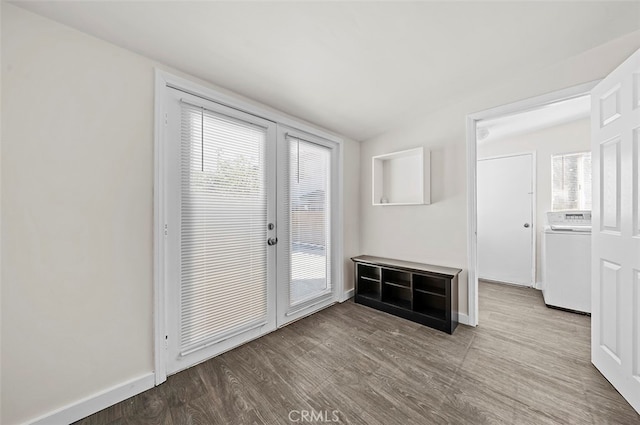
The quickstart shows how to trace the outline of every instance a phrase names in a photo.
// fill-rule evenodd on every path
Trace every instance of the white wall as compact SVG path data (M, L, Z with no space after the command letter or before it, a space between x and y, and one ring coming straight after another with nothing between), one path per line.
M1 159L2 233L1 365L2 373L2 424L9 425L25 422L153 371L152 284L153 256L153 116L154 62L143 57L3 2L2 6L2 155ZM359 143L345 141L345 255L347 287L353 286L349 257L359 253L358 225Z
M468 313L467 298L467 204L466 181L467 175L465 129L466 115L501 105L602 78L640 47L640 30L631 34L544 69L533 69L526 75L520 75L496 87L487 87L470 95L466 101L451 105L442 105L441 109L427 113L418 114L401 127L363 142L361 149L361 253L464 268L460 281L460 311L464 314ZM431 150L432 205L423 206L372 207L371 202L371 156L382 154L422 146Z
M2 144L2 249L2 387L11 391L3 391L3 424L20 423L124 381L152 371L152 291L153 71L149 61L3 3L2 22Z
M354 286L354 271L353 262L349 259L360 254L360 228L359 224L360 216L360 155L361 143L350 141L344 145L343 168L343 232L344 250L343 254L344 258L344 279L345 291L353 290Z
M557 154L590 151L591 145L590 120L586 119L579 120L537 131L493 141L479 142L477 150L477 155L479 159L512 154L530 152L536 152L536 277L536 283L540 282L543 276L541 266L541 245L546 216L546 212L551 210L551 156ZM482 184L478 180L478 185Z

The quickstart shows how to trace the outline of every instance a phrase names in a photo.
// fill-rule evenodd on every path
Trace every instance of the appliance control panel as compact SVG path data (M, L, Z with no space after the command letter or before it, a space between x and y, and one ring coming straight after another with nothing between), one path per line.
M591 211L587 210L578 210L576 211L559 211L547 212L547 221L552 230L577 231L591 232Z

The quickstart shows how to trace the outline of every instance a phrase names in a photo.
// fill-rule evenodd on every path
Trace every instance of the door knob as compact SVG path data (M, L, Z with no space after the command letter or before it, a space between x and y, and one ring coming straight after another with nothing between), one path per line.
M529 228L530 226L530 224L529 223L525 223L524 226L525 228Z
M270 238L267 240L267 244L270 246L276 245L278 242L278 238Z

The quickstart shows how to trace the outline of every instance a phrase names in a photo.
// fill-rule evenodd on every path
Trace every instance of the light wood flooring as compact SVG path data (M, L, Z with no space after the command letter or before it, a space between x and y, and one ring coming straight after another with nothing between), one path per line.
M338 411L339 423L399 425L418 424L640 424L640 417L589 362L590 317L546 308L539 291L483 282L480 286L480 327L459 326L453 336L350 302L334 306L183 372L170 377L166 383L80 421L82 425L162 424L167 425L200 424L289 424L301 418L299 411L313 411L331 421L333 411Z

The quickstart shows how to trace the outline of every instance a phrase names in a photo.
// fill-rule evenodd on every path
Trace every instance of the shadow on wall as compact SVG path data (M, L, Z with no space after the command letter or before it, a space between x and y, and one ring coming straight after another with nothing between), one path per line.
M445 150L442 146L435 148L431 148L431 202L436 203L445 199L445 182L446 178L445 173Z
M466 195L466 161L460 161L459 158L466 158L466 144L442 141L438 146L428 146L426 148L431 150L431 202L432 204L456 197L459 195Z

